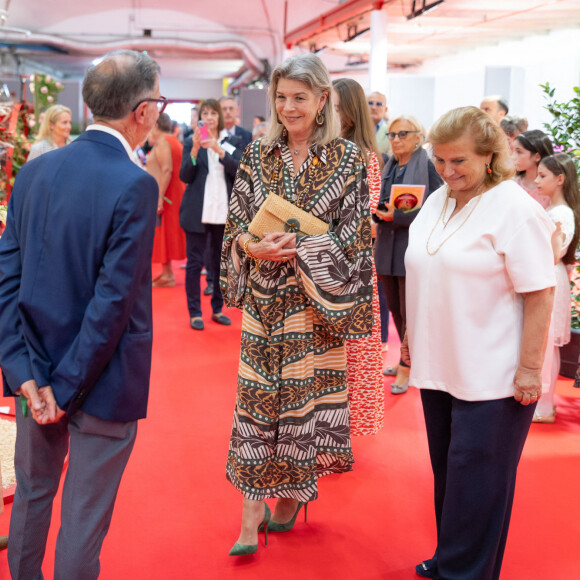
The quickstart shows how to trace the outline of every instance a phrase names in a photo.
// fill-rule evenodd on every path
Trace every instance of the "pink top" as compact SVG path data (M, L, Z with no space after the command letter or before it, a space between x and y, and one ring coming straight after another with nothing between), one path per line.
M550 199L548 196L544 196L540 195L535 185L530 188L524 187L521 176L515 176L514 181L521 187L534 199L545 209L550 205Z

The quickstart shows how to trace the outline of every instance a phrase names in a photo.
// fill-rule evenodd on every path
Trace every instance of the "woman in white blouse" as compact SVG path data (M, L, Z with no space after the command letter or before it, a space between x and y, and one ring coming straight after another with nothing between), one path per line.
M230 197L239 162L242 152L228 142L228 134L224 127L223 113L219 102L214 99L208 99L200 106L200 121L192 136L186 139L183 150L180 179L187 184L180 208L179 222L186 235L186 249L187 259L185 284L190 321L190 326L195 330L204 330L201 305L200 276L204 261L207 236L210 236L210 263L207 267L212 270L214 281L219 280L221 250ZM231 325L230 319L222 313L223 299L219 285L215 282L211 298L212 320L218 324Z
M538 398L549 385L541 377L555 283L551 237L554 227L544 210L513 181L506 136L487 114L472 106L449 111L435 123L430 133L436 169L446 184L429 196L410 228L405 264L407 273L407 333L402 349L411 366L410 385L420 387L435 485L437 547L434 557L419 564L415 569L422 577L495 579L499 576L511 512L517 467Z
M564 153L543 158L538 167L536 182L538 193L550 200L546 211L556 226L552 241L554 256L556 280L556 288L550 328L550 341L547 348L553 353L552 366L544 370L550 374L550 391L542 395L535 410L533 422L555 423L556 409L554 402L554 393L560 366L560 347L570 342L571 316L571 303L569 277L566 266L575 263L575 254L580 232L580 194L578 186L578 178L575 166L571 158Z

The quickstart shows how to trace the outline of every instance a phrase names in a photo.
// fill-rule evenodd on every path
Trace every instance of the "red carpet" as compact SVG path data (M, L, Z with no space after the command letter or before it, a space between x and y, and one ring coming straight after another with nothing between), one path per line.
M257 556L232 559L226 554L240 532L241 497L225 479L225 461L234 403L241 317L238 311L230 312L234 326L225 328L210 321L209 299L204 299L206 330L200 333L189 328L183 282L183 270L176 269L178 286L154 290L155 340L149 418L140 423L138 439L119 492L114 518L101 557L103 580L258 579L377 579L400 580L415 578L414 566L434 550L434 524L430 468L418 392L413 389L398 398L387 393L385 428L376 436L354 438L355 472L319 480L320 498L309 507L309 523L299 519L293 532L269 536L269 546L265 549L261 533ZM555 425L533 425L520 466L518 487L502 575L502 580L553 580L578 578L578 543L580 536L580 392L572 388L572 381L561 378L558 387L558 417ZM45 577L51 579L60 505L57 497L44 568ZM398 346L392 326L388 362L395 362ZM0 535L7 533L11 505L0 518ZM0 552L0 579L9 578L5 552Z

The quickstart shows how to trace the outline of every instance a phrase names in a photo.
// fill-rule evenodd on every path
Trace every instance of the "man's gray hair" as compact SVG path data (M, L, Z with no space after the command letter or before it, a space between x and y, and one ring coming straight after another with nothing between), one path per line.
M236 107L239 104L235 96L231 95L224 95L226 96L221 96L218 100L218 101L220 104L225 101L231 100L232 101L236 104Z
M99 118L113 120L121 119L128 115L141 99L152 96L155 89L160 69L159 65L150 57L144 53L128 50L119 50L106 54L102 61L88 69L83 83L82 91L83 99L95 119Z

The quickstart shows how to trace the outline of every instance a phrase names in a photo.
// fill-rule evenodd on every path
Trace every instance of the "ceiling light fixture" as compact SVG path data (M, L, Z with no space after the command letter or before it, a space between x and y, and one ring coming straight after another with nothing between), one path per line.
M428 4L427 5L426 0L413 0L412 4L411 13L407 16L407 20L410 20L427 13L434 9L444 2L444 0L437 0Z

